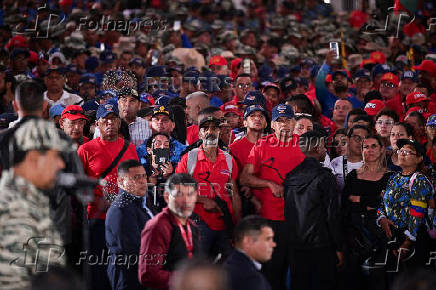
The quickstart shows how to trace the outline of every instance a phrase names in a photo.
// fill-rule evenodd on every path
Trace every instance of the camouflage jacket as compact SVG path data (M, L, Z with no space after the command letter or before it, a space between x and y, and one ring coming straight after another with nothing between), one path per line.
M44 272L48 271L48 266L55 264L65 264L65 253L62 240L49 215L49 200L48 196L24 179L17 176L13 176L12 171L4 171L0 183L0 289L26 289L30 284L31 276L39 272Z

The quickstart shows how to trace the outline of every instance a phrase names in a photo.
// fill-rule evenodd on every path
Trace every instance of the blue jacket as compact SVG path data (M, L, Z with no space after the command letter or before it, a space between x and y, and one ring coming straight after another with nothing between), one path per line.
M231 284L231 290L271 290L271 286L260 271L256 268L252 260L245 254L237 250L236 249L230 257L227 260L224 265L226 270L229 275Z
M315 83L316 92L316 96L320 103L322 107L322 114L332 119L332 114L335 103L338 99L338 97L329 92L325 84L325 79L328 74L332 72L330 66L324 63L321 67L318 73ZM353 108L364 108L364 104L354 96L349 98L349 99L353 106Z
M122 189L108 210L105 222L105 232L106 242L110 256L107 271L109 279L112 289L122 290L141 289L138 279L138 269L141 233L147 221L152 218L143 207L143 198L132 195Z
M182 144L171 136L170 139L170 163L171 161L173 167L176 168L178 162L180 161L182 152L186 149L187 146ZM148 175L150 175L152 171L151 168L151 164L148 164L147 160L147 156L148 154L146 146L148 139L144 141L144 143L136 148L138 157L141 163L144 167Z

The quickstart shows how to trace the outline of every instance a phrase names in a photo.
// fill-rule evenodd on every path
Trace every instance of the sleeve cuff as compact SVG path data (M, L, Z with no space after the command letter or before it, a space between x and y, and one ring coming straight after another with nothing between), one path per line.
M416 237L413 236L409 231L410 230L405 230L404 233L408 238L410 240L414 242L416 241Z
M386 216L384 215L382 215L378 217L376 221L376 225L379 227L381 227L380 223L379 223L382 218L386 218Z

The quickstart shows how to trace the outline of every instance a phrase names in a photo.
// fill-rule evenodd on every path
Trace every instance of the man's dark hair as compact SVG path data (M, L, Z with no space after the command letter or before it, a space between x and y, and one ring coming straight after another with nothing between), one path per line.
M417 117L419 124L421 127L425 126L426 122L426 121L422 114L416 111L414 111L410 113L409 114L407 117Z
M207 107L202 110L198 113L198 116L209 115L211 115L221 110L220 109L220 108L214 106L210 106L208 107Z
M356 125L354 126L348 130L347 137L349 137L349 138L353 135L355 130L360 129L367 131L368 135L372 134L371 133L367 126L361 125Z
M434 271L423 269L416 270L410 271L405 272L396 279L393 284L392 290L427 290L436 289L436 276L434 275Z
M383 100L383 98L379 91L375 90L371 91L369 91L364 97L364 104L366 104L371 101L376 99L381 100Z
M170 140L170 136L168 134L161 132L157 132L153 134L152 133L151 137L149 137L146 143L146 147L148 148L152 148L152 144L155 138L160 135L164 136Z
M363 109L359 108L355 108L348 112L347 117L348 120L351 116L356 115L367 115L367 114Z
M352 123L357 123L355 122L362 121L367 122L369 123L368 127L370 128L373 128L374 127L374 123L372 119L372 118L367 115L358 115L357 117L353 119Z
M415 138L414 133L415 133L413 127L409 124L405 122L397 122L392 126L401 126L406 130L406 134L409 136L411 136Z
M132 159L128 159L130 160L126 160L120 163L118 167L118 175L119 175L123 174L128 173L130 168L138 167L142 167L142 165L139 161Z
M296 106L304 113L310 114L313 115L314 113L314 107L312 103L308 97L306 95L302 94L296 94L298 95L294 95L286 99L286 102L289 102L291 106L295 105Z
M242 74L238 74L235 79L234 82L236 85L238 78L244 77L248 77L251 78L250 74L246 73L240 73ZM238 66L238 68L239 68L243 61L241 61Z
M190 175L186 173L176 173L172 175L171 175L166 182L165 187L165 191L170 192L175 189L176 184L177 185L192 186L196 191L198 188L198 184L196 180Z
M25 112L33 112L42 111L43 107L43 96L44 90L40 83L33 80L27 80L20 83L15 90L15 98L21 110Z
M325 137L323 133L318 131L312 130L313 131L308 131L300 136L299 143L300 148L303 153L310 152L316 148L321 145L321 139L324 139Z
M384 108L378 113L377 114L375 120L377 120L382 116L386 116L390 117L395 121L393 122L397 122L399 121L399 117L397 113L393 110L388 108Z
M242 241L245 236L250 235L256 235L260 234L261 229L265 227L271 227L267 220L259 216L255 215L250 215L245 217L244 217L235 228L234 231L234 242L237 243Z

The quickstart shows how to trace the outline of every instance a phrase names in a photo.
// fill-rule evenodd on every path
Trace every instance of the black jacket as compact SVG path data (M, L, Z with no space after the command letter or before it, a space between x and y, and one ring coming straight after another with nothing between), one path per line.
M343 246L343 242L339 204L339 192L337 191L336 180L330 169L324 167L316 160L310 157L306 157L303 162L287 174L284 182L285 206L285 218L288 230L290 246L294 248L308 249L328 247L332 247L337 250L342 250Z
M107 268L108 276L113 289L121 290L128 289L141 289L137 276L138 271L138 267L141 233L147 221L151 219L150 215L146 211L142 206L143 198L134 196L121 189L115 200L111 205L107 213L105 224L105 229L106 243L109 250L110 256L109 262Z
M233 254L228 258L224 265L226 270L229 274L231 285L231 290L271 290L271 286L263 275L255 266L248 256L238 250L234 250Z

